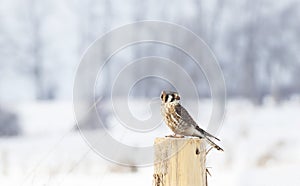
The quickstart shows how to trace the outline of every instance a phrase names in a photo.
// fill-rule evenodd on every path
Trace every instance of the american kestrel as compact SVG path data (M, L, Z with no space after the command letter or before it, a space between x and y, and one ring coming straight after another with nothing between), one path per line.
M210 139L208 138L213 138L219 141L220 141L218 138L212 135L200 128L187 111L183 106L181 106L179 102L180 98L179 94L176 92L167 91L163 91L161 95L161 102L162 100L161 109L161 113L165 122L170 129L176 134L174 135L191 136L196 136L194 137L204 138L210 145L218 150L223 151L223 149L216 144Z

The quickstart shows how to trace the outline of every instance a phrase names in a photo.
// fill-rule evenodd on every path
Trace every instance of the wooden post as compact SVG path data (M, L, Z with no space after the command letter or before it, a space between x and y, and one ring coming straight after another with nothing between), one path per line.
M207 186L206 173L206 165L205 167L206 155L205 145L204 141L198 138L171 138L168 137L164 138L156 138L155 143L155 153L154 178L154 186Z

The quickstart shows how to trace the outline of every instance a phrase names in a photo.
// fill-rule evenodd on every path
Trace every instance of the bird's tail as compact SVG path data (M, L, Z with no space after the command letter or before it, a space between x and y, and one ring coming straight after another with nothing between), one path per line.
M205 138L208 143L213 147L217 149L217 150L224 151L223 149L216 144L210 139L208 138L211 137L219 141L221 140L216 137L210 134L202 129L198 126L196 126L196 130L198 131L197 134L197 136L201 138Z
M224 151L221 147L216 144L206 136L204 137L207 142L213 147L220 151Z
M202 129L198 126L196 126L196 130L198 130L198 131L206 136L211 137L219 141L221 140L211 134Z

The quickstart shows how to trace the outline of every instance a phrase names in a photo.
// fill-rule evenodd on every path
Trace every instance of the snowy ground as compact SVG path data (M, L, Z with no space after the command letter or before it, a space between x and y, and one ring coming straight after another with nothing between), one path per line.
M51 103L22 103L11 107L20 114L25 135L15 138L6 138L0 139L0 185L10 186L23 185L52 185L70 186L97 185L152 185L152 179L153 167L134 168L118 166L103 159L93 152L82 138L80 134L72 130L74 123L74 116L71 103ZM228 101L227 106L227 113L223 126L218 135L222 140L220 144L225 150L224 154L213 150L208 154L207 166L212 167L209 171L213 174L209 179L209 186L218 185L238 186L257 185L300 185L299 171L300 163L300 102L298 98L278 105L268 101L261 107L255 106L246 101L240 100ZM201 100L199 120L204 123L209 119L210 101Z

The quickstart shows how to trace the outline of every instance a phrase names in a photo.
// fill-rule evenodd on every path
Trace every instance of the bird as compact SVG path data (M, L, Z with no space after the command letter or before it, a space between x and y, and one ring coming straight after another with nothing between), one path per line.
M221 147L214 143L210 138L220 141L221 140L207 132L198 126L198 125L190 115L186 109L180 104L180 97L178 93L179 92L169 91L162 91L161 96L161 114L163 117L163 119L166 124L174 133L175 134L170 136L175 137L182 137L187 136L203 138L214 148L220 151L224 151Z

